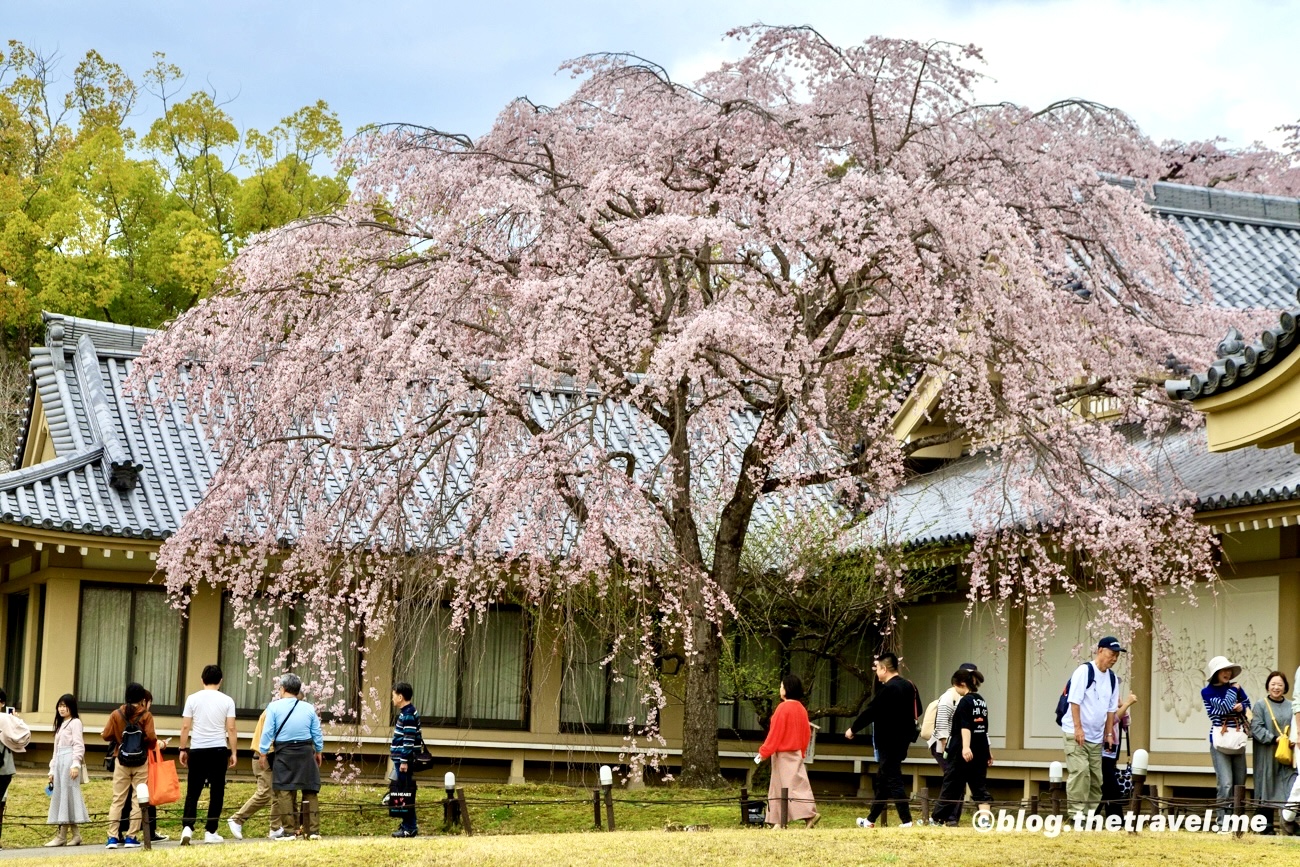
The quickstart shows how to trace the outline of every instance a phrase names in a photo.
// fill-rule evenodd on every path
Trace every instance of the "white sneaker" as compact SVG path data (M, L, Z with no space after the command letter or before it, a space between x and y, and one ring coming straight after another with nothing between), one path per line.
M268 837L273 840L282 838L285 832L283 827L272 829L269 832Z
M189 827L183 827L180 837L180 846L188 846L192 844L193 829Z
M903 823L898 827L903 828L913 827L913 822L905 822L907 823Z
M217 844L224 843L224 838L219 835L220 834L209 832L205 832L204 837L204 843Z
M311 841L318 841L321 839L321 835L317 834L311 834L306 838Z
M857 817L856 822L857 826L861 828L875 828L875 823L864 817Z
M241 825L232 818L227 820L228 827L232 835L235 839L242 840L243 838L242 829Z

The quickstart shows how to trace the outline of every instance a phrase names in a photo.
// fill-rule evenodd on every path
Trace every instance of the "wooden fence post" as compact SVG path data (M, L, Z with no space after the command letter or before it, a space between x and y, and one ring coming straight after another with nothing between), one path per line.
M473 836L470 814L467 807L464 788L457 788L457 801L459 805L462 823L466 836Z

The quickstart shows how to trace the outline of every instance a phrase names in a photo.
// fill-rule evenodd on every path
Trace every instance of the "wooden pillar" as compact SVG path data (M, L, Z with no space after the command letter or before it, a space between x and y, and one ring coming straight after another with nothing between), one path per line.
M1300 619L1300 571L1280 572L1277 623L1277 656L1280 668L1291 678L1293 669L1287 667L1300 658L1300 631L1295 628ZM1292 560L1300 556L1300 527L1295 526L1281 528L1279 559Z
M1154 657L1154 642L1151 628L1152 620L1150 609L1152 602L1150 594L1138 589L1136 601L1142 612L1142 627L1136 631L1129 645L1127 683L1121 685L1120 703L1132 692L1139 697L1139 702L1131 712L1131 723L1129 733L1129 745L1132 750L1150 748L1153 722L1160 697L1153 694L1153 672L1157 661Z
M1005 714L1006 726L1005 750L1022 750L1025 742L1026 686L1029 680L1026 622L1024 609L1016 608L1009 613L1008 620L1007 690Z

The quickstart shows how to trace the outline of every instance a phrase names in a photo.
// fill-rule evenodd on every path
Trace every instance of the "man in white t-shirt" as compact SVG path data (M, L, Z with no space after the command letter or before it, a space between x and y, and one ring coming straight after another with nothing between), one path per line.
M1102 749L1113 739L1114 721L1118 705L1118 679L1110 670L1121 654L1127 652L1116 638L1108 636L1099 641L1093 661L1078 666L1071 676L1067 696L1069 711L1061 719L1068 774L1066 789L1070 816L1080 812L1087 814L1099 807L1102 789Z
M191 843L200 795L205 784L209 786L210 792L204 841L208 843L223 843L223 839L217 832L223 805L227 768L233 768L236 762L237 731L235 721L235 703L231 697L220 691L224 675L218 665L206 665L202 672L203 689L187 697L183 712L183 721L179 740L180 764L189 769L180 844L184 846Z

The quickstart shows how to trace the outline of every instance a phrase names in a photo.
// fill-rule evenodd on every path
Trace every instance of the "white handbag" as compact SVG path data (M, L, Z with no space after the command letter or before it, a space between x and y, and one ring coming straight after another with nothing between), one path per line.
M1243 727L1235 721L1230 729L1229 722L1225 720L1219 732L1213 734L1213 745L1219 752L1230 755L1244 754L1249 738Z

